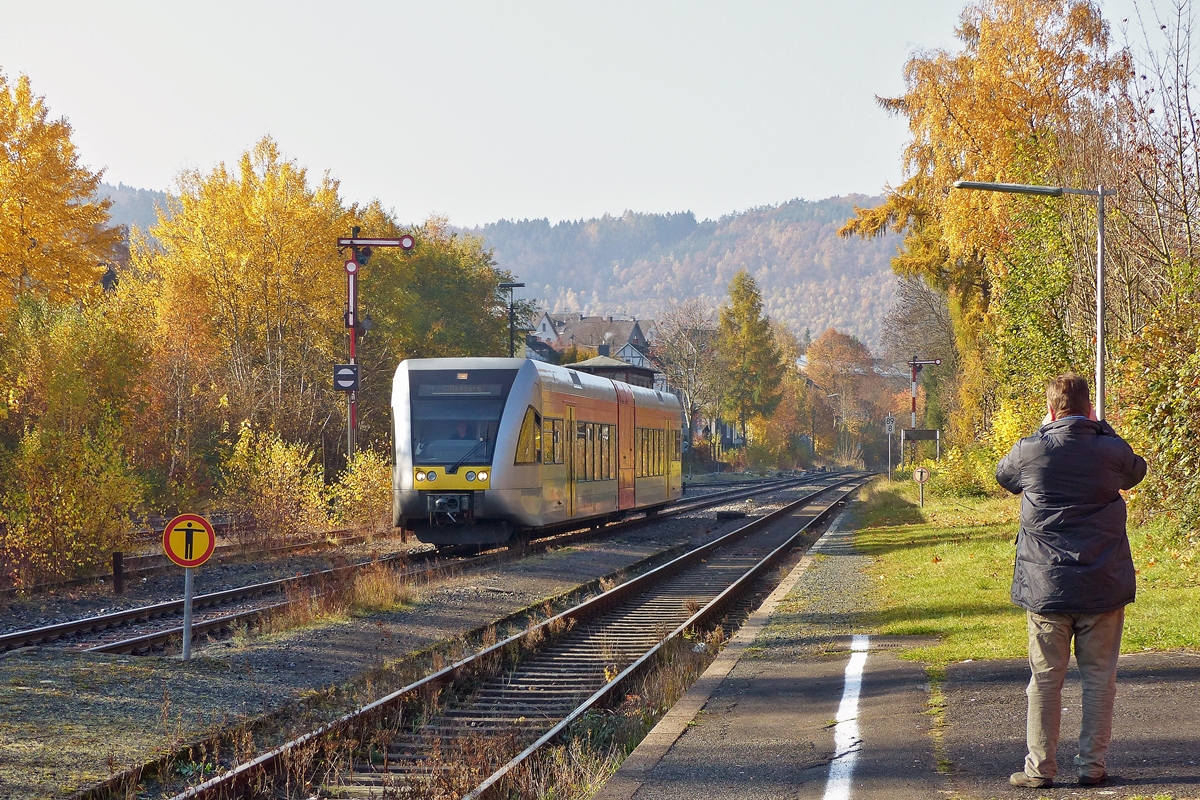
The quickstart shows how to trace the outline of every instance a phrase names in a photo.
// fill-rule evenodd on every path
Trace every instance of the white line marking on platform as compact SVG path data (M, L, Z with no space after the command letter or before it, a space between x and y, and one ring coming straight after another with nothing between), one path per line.
M823 800L849 800L851 793L851 780L857 755L861 748L861 740L857 721L858 703L864 669L868 653L869 637L865 635L853 635L851 647L853 653L846 668L844 690L837 714L835 732L835 752L831 765Z

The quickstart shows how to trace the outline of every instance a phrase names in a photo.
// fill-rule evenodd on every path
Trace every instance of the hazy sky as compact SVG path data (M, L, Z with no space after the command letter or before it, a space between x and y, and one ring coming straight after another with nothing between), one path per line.
M180 170L232 162L266 133L311 173L331 172L349 202L378 198L405 222L445 213L458 226L522 217L577 218L624 211L693 211L702 218L799 197L814 199L853 192L874 193L899 178L905 126L876 107L873 97L901 91L903 61L916 49L950 46L963 0L793 0L789 2L589 2L246 2L66 2L0 0L0 68L10 80L27 73L55 115L69 118L85 165L106 169L106 181L167 190ZM1133 0L1110 0L1102 5L1118 20Z

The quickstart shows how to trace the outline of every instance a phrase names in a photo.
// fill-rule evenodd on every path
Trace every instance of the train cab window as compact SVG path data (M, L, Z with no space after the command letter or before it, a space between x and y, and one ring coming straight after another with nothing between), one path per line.
M411 370L409 374L410 393L411 451L414 465L452 465L463 459L472 466L490 464L501 417L518 370Z
M537 463L541 460L542 440L542 423L540 414L530 406L526 412L519 435L516 451L515 464L532 464Z

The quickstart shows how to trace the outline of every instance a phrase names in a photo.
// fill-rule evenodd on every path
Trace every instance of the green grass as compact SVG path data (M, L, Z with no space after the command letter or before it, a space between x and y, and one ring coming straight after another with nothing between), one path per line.
M926 498L925 508L918 507L916 484L881 480L863 492L856 546L875 560L869 571L875 590L875 625L879 634L937 635L939 644L907 651L904 656L938 665L970 659L1021 658L1026 655L1024 612L1009 601L1019 503L1018 498ZM1122 652L1200 647L1200 566L1200 545L1182 546L1164 523L1131 528L1130 537L1139 576L1138 601L1128 608Z

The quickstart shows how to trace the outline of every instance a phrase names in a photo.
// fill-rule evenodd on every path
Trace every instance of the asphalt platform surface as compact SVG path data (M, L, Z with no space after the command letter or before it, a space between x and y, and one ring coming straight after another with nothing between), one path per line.
M1078 729L1080 695L1077 671L1072 667L1064 694L1063 736L1058 749L1059 783L1048 789L1016 789L1008 785L1008 776L1023 767L1027 664L1022 660L964 662L949 666L942 686L945 702L940 744L935 749L934 716L929 713L930 690L923 664L898 658L897 652L917 642L916 638L867 636L867 582L861 573L870 561L854 550L846 515L817 543L756 614L752 616L699 681L631 755L596 798L600 800L655 800L815 798L830 800L904 798L1200 798L1200 653L1150 653L1121 656L1108 784L1086 789L1077 786L1073 760ZM853 649L866 647L856 705L845 706Z

